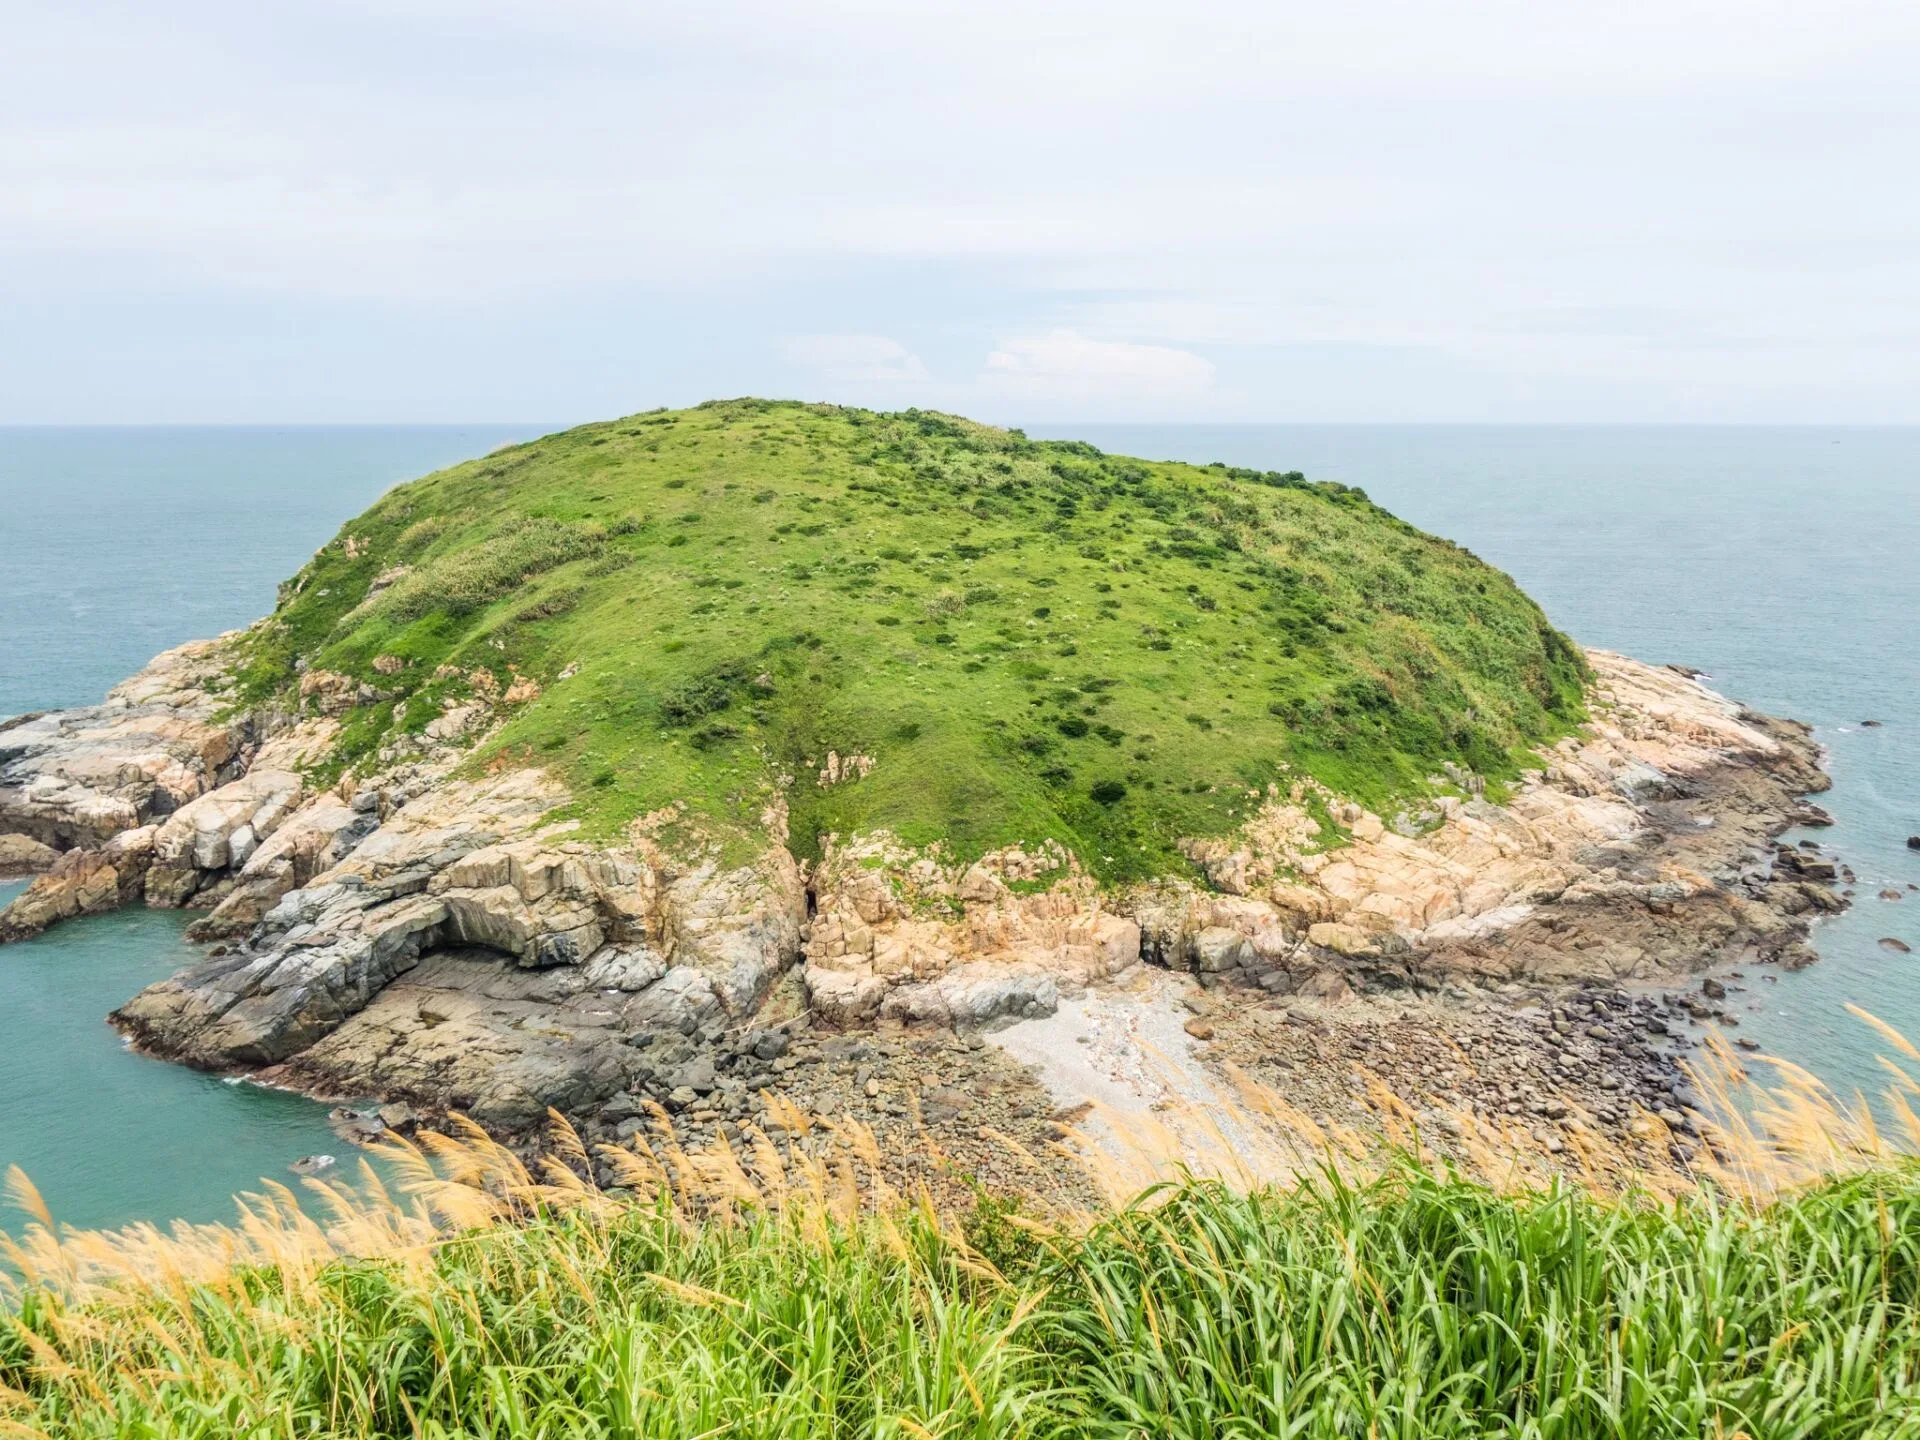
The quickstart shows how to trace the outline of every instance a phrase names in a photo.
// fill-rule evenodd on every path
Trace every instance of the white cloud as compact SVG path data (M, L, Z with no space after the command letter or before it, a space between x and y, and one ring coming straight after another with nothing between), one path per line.
M790 363L835 384L925 384L930 377L921 360L893 338L879 335L855 334L814 334L788 337L780 342L780 353Z
M1706 0L1489 0L1464 8L1393 0L1220 0L1176 12L1162 0L817 0L713 0L676 8L603 0L343 0L289 7L230 0L73 0L12 9L0 77L0 420L190 418L225 409L230 374L259 377L261 418L346 419L445 404L457 415L597 406L609 385L631 403L791 386L798 374L849 399L1014 409L1041 419L1143 411L1159 418L1317 418L1339 383L1346 416L1429 416L1443 371L1483 399L1448 401L1452 418L1920 419L1920 189L1904 180L1920 118L1920 7L1907 0ZM324 320L358 343L322 402L312 373L292 364ZM1424 358L1420 370L1294 365L1314 348ZM1520 412L1506 401L1548 371L1565 379L1563 409ZM222 364L190 383L181 362L210 336ZM111 389L99 364L127 356Z
M1094 339L1069 329L1055 329L1044 333L1006 338L988 355L978 383L984 393L1027 412L1086 415L1109 412L1128 414L1186 412L1210 398L1215 382L1215 364L1196 353L1166 346Z

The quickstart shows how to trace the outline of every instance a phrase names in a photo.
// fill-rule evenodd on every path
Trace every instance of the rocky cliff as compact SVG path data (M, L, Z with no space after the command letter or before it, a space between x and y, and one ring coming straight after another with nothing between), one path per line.
M98 707L16 722L0 738L0 825L45 872L0 915L0 934L16 939L62 918L131 902L204 908L194 932L213 941L206 960L128 1000L114 1019L152 1052L210 1068L256 1072L318 1091L457 1107L503 1125L528 1121L550 1106L581 1112L637 1088L680 1091L658 1062L669 1037L692 1058L755 1021L784 976L816 1020L838 1028L898 1024L959 1028L1051 1013L1061 998L1147 961L1257 993L1331 998L1356 991L1669 978L1719 963L1803 963L1807 916L1837 907L1829 861L1769 843L1791 820L1819 818L1796 798L1825 784L1804 729L1745 711L1684 673L1592 651L1594 718L1496 805L1463 772L1419 814L1387 820L1304 781L1247 795L1247 821L1231 836L1190 840L1190 877L1104 888L1062 847L1007 847L962 864L880 832L831 842L817 862L802 865L773 832L759 858L729 867L714 852L675 857L654 839L661 816L635 822L622 844L586 844L560 819L567 791L535 767L472 778L456 772L471 743L319 790L302 781L297 761L325 744L325 721L232 712L218 693L220 641L164 655Z

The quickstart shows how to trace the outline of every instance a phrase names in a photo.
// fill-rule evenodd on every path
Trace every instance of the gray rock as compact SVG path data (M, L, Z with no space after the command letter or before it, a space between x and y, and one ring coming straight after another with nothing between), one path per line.
M608 946L594 953L583 966L583 977L590 986L634 993L644 990L666 974L668 967L664 959L647 945L631 946Z
M621 1121L642 1113L640 1104L632 1094L624 1092L614 1094L603 1106L598 1113L601 1119L616 1124Z
M757 1031L752 1038L751 1052L762 1061L771 1062L785 1055L791 1044L790 1036L784 1031L779 1029Z
M993 964L962 965L933 981L899 986L888 993L879 1013L885 1018L903 1021L969 1026L1006 1016L1029 1018L1052 1013L1058 1008L1059 990L1056 978L1042 971L1023 969L1007 970Z
M670 1081L674 1089L687 1089L699 1095L709 1094L717 1088L718 1082L712 1056L700 1055L675 1071Z
M1196 934L1191 942L1196 967L1204 973L1217 973L1246 967L1253 959L1253 946L1249 939L1236 930L1216 926L1203 929Z

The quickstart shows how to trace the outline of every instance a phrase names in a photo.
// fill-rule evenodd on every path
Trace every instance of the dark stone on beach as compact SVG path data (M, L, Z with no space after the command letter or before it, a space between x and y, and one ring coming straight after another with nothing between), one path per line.
M754 1055L763 1062L770 1062L786 1054L790 1046L790 1038L785 1031L776 1029L761 1031L753 1037L752 1050Z
M1776 861L1779 869L1808 880L1830 881L1838 878L1838 869L1833 861L1806 851L1783 847L1776 854Z

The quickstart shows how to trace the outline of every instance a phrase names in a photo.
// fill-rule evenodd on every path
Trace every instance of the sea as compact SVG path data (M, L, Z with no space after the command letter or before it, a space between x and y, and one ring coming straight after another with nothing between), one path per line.
M1758 708L1807 720L1826 750L1834 788L1820 800L1837 822L1814 836L1858 876L1851 909L1816 926L1820 963L1767 984L1753 971L1733 997L1743 1036L1814 1071L1842 1093L1883 1085L1885 1042L1846 1008L1857 1004L1920 1040L1920 892L1920 853L1904 843L1920 830L1920 428L1029 425L1032 436L1086 440L1112 453L1290 471L1353 485L1421 528L1450 537L1515 577L1561 628L1584 643L1704 670L1713 686ZM166 646L246 624L272 607L275 585L390 484L553 427L521 425L0 430L0 715L89 703ZM312 1101L165 1065L125 1050L103 1016L135 990L179 966L189 954L179 913L131 911L79 921L0 952L0 1168L20 1166L61 1222L83 1225L232 1219L234 1197L311 1153L347 1154Z

